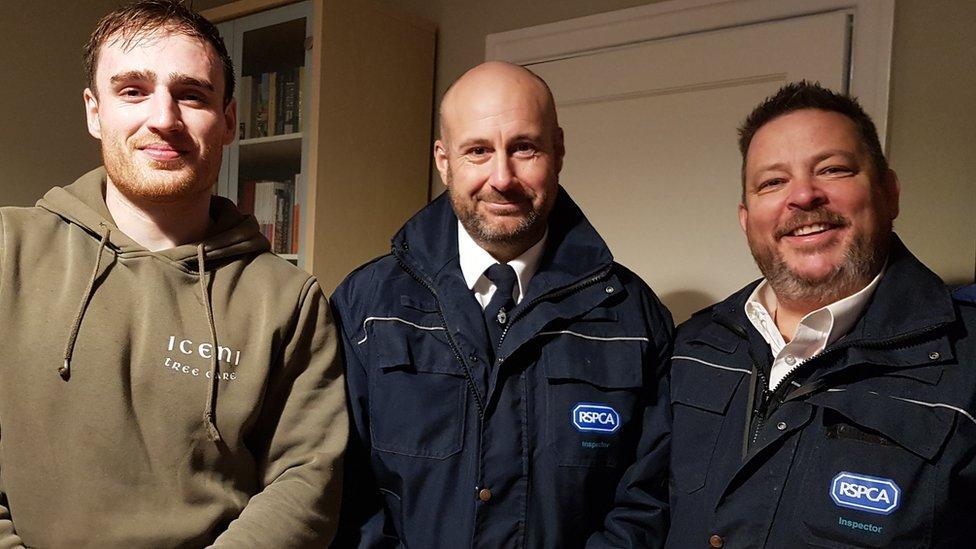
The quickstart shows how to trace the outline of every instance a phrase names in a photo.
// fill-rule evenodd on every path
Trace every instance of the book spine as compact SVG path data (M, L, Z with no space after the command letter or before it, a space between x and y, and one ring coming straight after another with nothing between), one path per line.
M237 101L239 128L239 139L248 139L253 131L253 120L251 116L251 108L252 100L251 95L253 83L252 82L252 77L248 76L242 76L238 83L238 93Z
M275 199L275 227L273 245L273 251L280 254L290 252L290 247L289 239L291 235L290 226L291 209L290 190L287 184L280 183L276 183L274 191Z
M278 118L280 129L280 133L285 134L293 133L298 131L298 106L299 102L298 93L298 69L292 68L279 73L279 93L280 115Z
M269 81L268 86L268 112L267 121L268 135L276 135L277 121L278 113L276 108L277 104L277 75L274 71L268 74Z
M244 214L249 214L253 215L255 210L255 181L242 181L238 191L238 209Z
M252 108L254 121L252 125L253 130L249 137L263 137L269 135L268 131L269 113L269 89L268 87L270 79L268 73L264 73L259 76L255 77L252 97L254 99Z

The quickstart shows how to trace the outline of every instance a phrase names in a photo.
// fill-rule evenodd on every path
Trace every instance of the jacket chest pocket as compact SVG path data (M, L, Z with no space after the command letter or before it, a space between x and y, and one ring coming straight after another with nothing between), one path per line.
M670 480L676 490L686 493L696 492L704 486L718 439L726 420L729 405L740 384L749 380L749 374L743 369L738 369L689 356L673 356L671 362L671 400L673 417ZM726 450L735 453L741 452L741 447L737 446Z
M560 466L615 467L631 462L641 419L640 406L643 383L642 342L635 340L593 341L562 335L562 339L546 349L543 360L546 379L546 407L547 443Z
M883 395L837 392L820 401L824 407L818 417L820 430L805 441L803 463L806 463L801 489L808 504L797 507L797 518L806 542L821 547L930 547L936 495L946 489L945 481L939 479L939 470L933 461L946 440L953 421L951 413L902 402Z
M370 388L369 411L372 446L377 451L421 458L443 459L458 453L462 446L467 394L466 380L448 344L435 334L405 327L387 325L376 327L371 335L373 362L370 373Z

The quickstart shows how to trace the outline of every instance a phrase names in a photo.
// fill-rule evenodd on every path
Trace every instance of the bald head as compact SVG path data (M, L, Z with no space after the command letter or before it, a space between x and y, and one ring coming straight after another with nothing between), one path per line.
M550 131L556 131L558 124L553 96L549 87L540 77L522 66L500 61L489 61L470 69L451 85L441 100L439 112L441 138L449 141L452 128L460 124L502 111L515 108L529 109L541 115L544 126Z
M435 164L447 188L455 214L470 236L497 260L506 262L516 257L542 238L558 192L558 179L564 153L562 130L558 127L553 97L546 83L524 67L502 62L488 62L471 69L455 82L445 94L440 106L441 138L434 143Z

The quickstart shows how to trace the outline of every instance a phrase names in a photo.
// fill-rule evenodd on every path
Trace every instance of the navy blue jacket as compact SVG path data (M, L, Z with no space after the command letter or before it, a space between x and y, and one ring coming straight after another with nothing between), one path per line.
M974 547L971 525L976 496L976 305L953 301L942 281L922 264L895 237L885 273L863 314L849 333L795 370L773 395L766 389L771 359L769 347L745 316L743 306L758 281L679 326L672 363L673 427L671 481L672 524L668 547L779 548L792 547Z
M443 194L410 220L393 239L392 253L358 269L337 290L332 299L344 345L352 427L341 528L335 547L399 546L429 549L471 547L654 547L662 547L667 525L667 455L670 431L666 364L673 332L670 315L639 277L614 262L604 242L561 188L549 220L548 245L523 299L509 314L508 329L492 354L480 306L464 282L458 260L457 219Z

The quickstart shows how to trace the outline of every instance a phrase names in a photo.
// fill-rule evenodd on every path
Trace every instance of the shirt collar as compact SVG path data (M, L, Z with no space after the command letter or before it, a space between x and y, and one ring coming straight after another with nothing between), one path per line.
M460 268L465 281L468 288L474 290L486 269L498 261L475 242L458 220L458 247ZM539 263L544 252L548 234L548 228L542 238L535 244L516 258L508 262L517 275L519 295L515 297L517 302L525 295L529 282L538 269ZM483 283L491 284L485 276Z
M858 292L813 311L804 316L798 325L797 333L801 326L822 332L826 337L823 343L824 347L836 341L852 328L862 313L884 274L885 269L883 268L873 280ZM785 345L785 340L773 321L778 304L776 296L765 278L750 295L745 304L745 312L750 321L770 346L775 356Z

